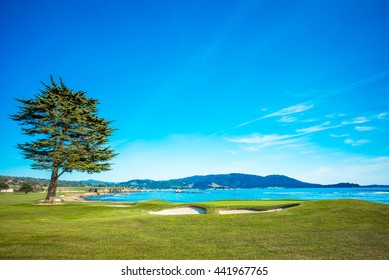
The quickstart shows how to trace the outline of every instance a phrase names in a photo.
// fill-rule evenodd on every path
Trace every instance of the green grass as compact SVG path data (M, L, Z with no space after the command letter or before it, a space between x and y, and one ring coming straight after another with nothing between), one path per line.
M77 202L54 205L37 205L36 202L44 198L45 194L0 193L0 259L389 259L389 205L353 200L311 201L218 201L194 204L206 209L207 215L158 216L147 212L185 205L158 201L147 201L136 203L119 203L130 207L107 207L115 203L97 202ZM281 207L299 203L300 205L280 212L236 215L217 215L218 209L268 209Z
M274 200L264 200L260 201L256 200L252 201L234 200L226 200L222 201L213 201L209 202L192 204L193 205L201 207L206 209L207 213L212 214L216 214L220 210L248 209L249 210L268 210L278 208L285 208L297 206L301 204L301 201L289 200L284 200L280 201Z

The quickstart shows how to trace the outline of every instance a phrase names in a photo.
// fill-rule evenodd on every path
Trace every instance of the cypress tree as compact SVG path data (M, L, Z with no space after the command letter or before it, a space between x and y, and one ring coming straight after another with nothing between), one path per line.
M54 204L57 190L57 183L60 176L67 172L77 171L86 172L90 174L110 170L109 160L116 155L108 145L108 137L112 135L113 130L110 126L111 122L97 116L97 111L98 100L86 97L86 92L82 91L74 92L65 85L61 78L58 85L51 75L51 85L43 84L44 88L31 99L16 99L20 104L18 113L11 115L11 119L17 121L22 127L22 133L34 137L33 141L17 145L25 159L33 160L32 169L51 170L51 178L45 202Z

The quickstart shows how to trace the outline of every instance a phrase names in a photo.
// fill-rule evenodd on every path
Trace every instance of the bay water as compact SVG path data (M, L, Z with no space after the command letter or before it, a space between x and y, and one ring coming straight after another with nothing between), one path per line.
M265 200L269 199L273 200L282 199L309 200L349 199L356 199L389 204L389 187L365 187L343 188L280 188L264 188L242 189L193 189L183 190L183 192L177 192L173 189L155 190L144 190L137 192L123 193L89 197L88 200L99 201L126 202L136 202L146 200L162 200L172 202L179 202L186 203L201 202L219 200Z

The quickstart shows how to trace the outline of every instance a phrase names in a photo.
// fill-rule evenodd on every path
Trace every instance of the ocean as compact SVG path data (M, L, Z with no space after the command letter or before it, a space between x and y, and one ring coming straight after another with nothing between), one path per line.
M243 189L209 189L201 190L195 189L187 190L183 190L183 192L177 193L173 189L159 190L143 190L139 192L124 193L89 197L88 200L99 201L126 202L136 202L146 200L162 200L172 202L179 202L186 203L201 202L217 200L270 200L284 199L307 200L353 199L357 199L387 204L389 204L389 188L381 187L357 187L353 188L265 188Z

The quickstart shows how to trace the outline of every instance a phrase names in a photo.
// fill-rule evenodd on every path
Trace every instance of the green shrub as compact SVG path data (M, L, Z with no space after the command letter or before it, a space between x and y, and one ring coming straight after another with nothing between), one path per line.
M28 192L32 192L33 191L33 187L30 184L26 183L22 183L22 185L19 189L19 191L24 192L25 192L26 195Z
M0 190L6 189L4 190L8 189L9 189L9 188L8 184L2 181L0 181Z

